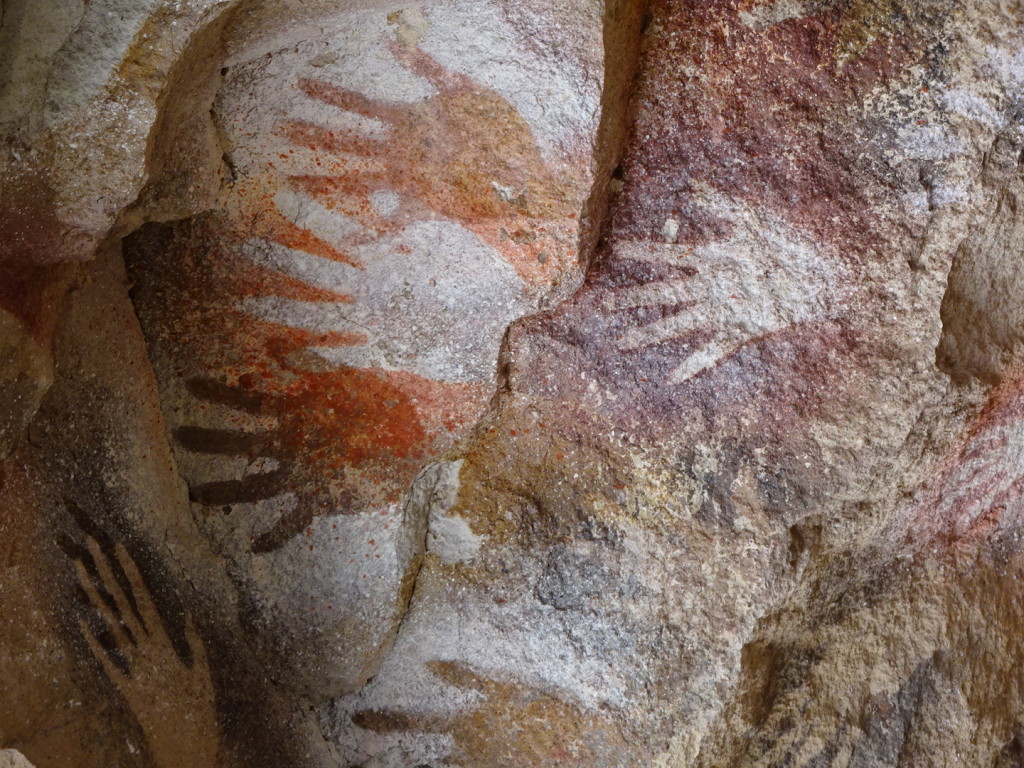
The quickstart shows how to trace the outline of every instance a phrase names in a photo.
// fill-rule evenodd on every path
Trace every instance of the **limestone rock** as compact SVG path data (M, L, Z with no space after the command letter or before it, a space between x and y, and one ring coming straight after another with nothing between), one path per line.
M1024 754L1022 610L1024 431L1021 179L1024 150L1024 8L996 0L521 0L148 0L5 0L0 6L0 474L0 736L39 766L623 767L1015 766Z

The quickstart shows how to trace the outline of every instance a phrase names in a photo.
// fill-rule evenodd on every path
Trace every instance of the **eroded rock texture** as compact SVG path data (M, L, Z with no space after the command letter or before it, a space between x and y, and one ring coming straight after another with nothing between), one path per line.
M46 766L721 767L1017 766L1023 761L1024 305L1020 296L1024 137L1024 4L911 0L423 0L104 2L0 2L0 569L0 750Z

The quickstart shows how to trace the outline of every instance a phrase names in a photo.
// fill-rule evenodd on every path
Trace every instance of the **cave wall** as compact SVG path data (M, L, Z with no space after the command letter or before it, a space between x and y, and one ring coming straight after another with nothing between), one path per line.
M0 4L0 607L0 744L43 766L837 766L1016 766L1022 761L1022 432L1020 250L1024 6L1010 2L562 0L13 2Z

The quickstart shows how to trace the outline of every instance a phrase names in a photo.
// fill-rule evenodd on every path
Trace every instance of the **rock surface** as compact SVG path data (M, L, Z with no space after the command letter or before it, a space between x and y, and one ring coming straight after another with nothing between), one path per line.
M33 768L32 764L17 750L10 749L0 750L0 765L3 768Z
M5 0L0 6L0 558L5 587L0 596L0 740L40 766L742 766L1016 766L1024 759L1024 481L1024 317L1020 209L1024 147L1024 7L994 0L683 0L344 0L153 0L145 3Z

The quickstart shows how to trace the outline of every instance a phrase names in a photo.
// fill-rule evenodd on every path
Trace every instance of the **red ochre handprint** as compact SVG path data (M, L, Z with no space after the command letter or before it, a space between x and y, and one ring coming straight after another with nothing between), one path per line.
M268 429L179 426L173 433L179 445L190 452L210 455L243 456L251 461L272 459L274 467L246 475L190 485L190 497L199 504L230 509L231 505L266 501L293 493L296 506L282 513L268 530L253 537L251 551L261 553L276 550L300 533L319 515L353 514L396 501L424 461L445 445L444 437L469 419L462 411L475 399L475 386L435 382L410 374L344 367L326 370L302 370L291 368L286 360L278 360L277 374L264 377L246 372L233 383L211 378L188 379L187 388L197 400L277 423ZM444 403L442 408L417 409L420 400L426 405Z
M174 237L142 248L162 250L158 265L142 253L132 256L131 269L141 291L136 297L141 319L165 379L176 379L188 397L172 417L176 447L192 457L184 467L192 498L212 516L230 513L235 505L260 504L260 519L250 537L252 552L276 551L322 515L348 515L396 504L423 463L451 446L484 406L490 391L485 382L436 381L409 371L354 367L331 363L313 350L359 347L367 340L355 333L309 330L263 320L245 311L245 299L271 297L297 302L310 309L351 306L353 300L253 263L236 244L226 239L216 217L182 225ZM232 457L248 459L242 472ZM236 524L249 525L247 512Z
M529 124L509 101L463 74L444 67L420 49L392 41L388 49L409 71L426 79L438 94L411 104L377 100L325 80L303 77L295 87L313 102L384 123L387 134L382 138L301 119L286 119L278 130L290 147L270 163L274 172L236 183L237 218L246 233L319 256L359 265L351 247L431 217L457 222L496 249L529 284L553 283L575 256L574 232L586 192L578 157L556 166L543 157ZM329 241L298 224L275 200L282 174L290 190L356 222L362 229L341 243ZM395 202L385 210L375 204L374 194L393 193Z

